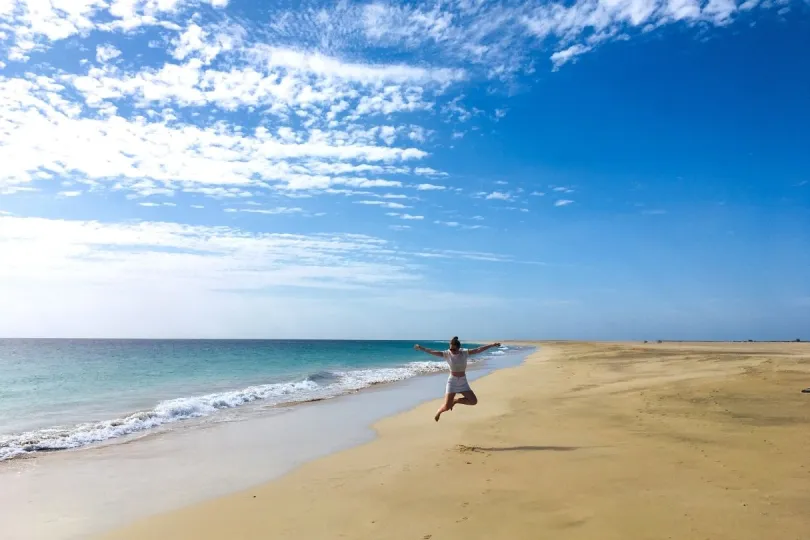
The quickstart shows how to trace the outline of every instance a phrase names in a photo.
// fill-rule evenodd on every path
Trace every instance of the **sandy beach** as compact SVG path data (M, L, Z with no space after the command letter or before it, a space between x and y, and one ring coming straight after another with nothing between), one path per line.
M372 442L307 463L281 478L261 486L144 520L103 536L107 540L186 539L429 539L496 538L615 539L806 539L810 531L810 395L799 392L810 385L810 345L803 343L698 343L656 344L540 343L540 350L519 367L497 371L473 384L481 404L447 413L437 425L431 418L439 399L377 423L378 437Z

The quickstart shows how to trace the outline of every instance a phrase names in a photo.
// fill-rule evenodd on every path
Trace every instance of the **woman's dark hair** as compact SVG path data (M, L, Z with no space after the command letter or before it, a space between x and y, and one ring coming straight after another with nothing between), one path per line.
M457 336L452 338L450 342L451 348L456 348L460 349L461 347L461 343L458 337Z

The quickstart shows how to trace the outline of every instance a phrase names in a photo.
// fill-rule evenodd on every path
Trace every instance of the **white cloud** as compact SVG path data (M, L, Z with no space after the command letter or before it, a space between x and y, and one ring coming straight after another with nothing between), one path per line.
M496 120L499 120L505 117L508 111L505 109L495 109L494 114Z
M452 139L460 139L464 137L466 132L454 131L452 133Z
M146 207L177 207L176 203L168 202L162 202L160 203L148 201L146 202L142 202L138 203L139 206Z
M270 182L288 189L323 189L337 183L357 187L397 187L401 183L395 181L336 177L310 173L290 164L290 160L331 160L346 162L347 167L360 167L371 161L382 170L389 168L388 163L419 159L428 154L418 149L333 141L334 136L313 130L303 142L284 142L260 127L252 134L222 123L204 128L189 124L177 126L170 121L148 121L142 118L130 120L114 115L102 118L81 117L81 106L65 98L64 86L44 76L33 79L0 79L0 162L11 165L0 168L0 185L17 186L34 181L37 173L44 172L78 180L105 181L117 179L117 189L130 189L143 196L159 193L170 194L176 189L206 194L204 190L212 190L211 196L226 196L236 186L247 186Z
M481 111L477 109L468 109L461 104L461 100L465 97L461 95L454 98L443 106L442 112L448 116L451 119L458 122L466 122L473 118L474 115L480 114Z
M411 229L411 226L407 225L389 225L389 229L391 229L397 231L401 231Z
M460 223L453 221L438 221L438 220L433 223L443 225L454 228L459 227Z
M512 197L509 193L495 191L485 195L485 200L496 200L511 201Z
M307 120L308 125L326 126L341 120L356 120L363 116L429 110L434 107L434 98L445 91L449 85L464 78L463 71L443 68L426 68L402 65L384 65L349 63L325 55L257 44L250 47L236 48L242 38L219 33L212 37L193 22L176 44L175 57L184 63L167 63L160 67L129 73L108 67L104 69L91 68L86 75L66 77L84 96L90 105L132 97L139 108L151 109L157 105L201 106L212 105L229 111L252 107L280 116L295 114ZM391 146L399 131L407 130L412 141L424 142L427 130L419 126L405 127L383 126L377 130L381 140ZM231 66L226 70L210 67L211 60L225 52Z
M206 208L202 205L190 205L191 208L196 209L203 209Z
M104 64L118 57L122 54L121 51L112 45L108 44L97 46L96 51L96 58L98 62Z
M361 235L318 234L312 235L252 233L229 227L210 227L146 221L129 224L0 216L0 237L5 263L0 266L0 291L19 288L63 287L70 291L79 286L84 291L119 291L124 283L129 294L133 291L149 291L149 298L163 291L182 290L190 293L229 290L251 291L274 286L286 286L340 288L367 286L418 279L418 274L405 263L395 261L390 257L391 245L378 238Z
M380 138L389 146L393 144L396 138L397 130L392 126L380 126Z
M533 192L529 194L532 196L544 196L545 194L544 192L534 191Z
M381 46L398 47L468 64L482 66L490 78L510 78L517 72L532 73L535 68L532 55L551 46L555 51L550 60L556 69L603 43L625 39L639 33L673 23L719 25L728 24L736 11L735 0L710 0L704 3L696 0L632 0L617 2L602 2L594 0L575 0L571 2L537 2L525 3L466 1L409 5L375 2L362 6L360 18L353 12L368 40ZM757 0L750 0L744 9L751 9Z
M481 221L485 219L483 216L477 215L476 216L472 216L472 218L470 219Z
M735 0L709 0L702 10L704 17L712 20L715 24L722 25L730 22L731 17L737 10L737 8Z
M558 70L563 65L574 60L579 56L592 50L592 47L579 44L575 44L565 49L556 52L551 55L550 59L552 62L554 70Z
M179 36L173 40L174 49L171 55L177 60L184 60L188 58L199 58L203 64L210 64L216 57L225 52L231 51L242 45L245 33L243 29L239 27L231 26L225 29L216 29L221 31L210 32L194 22L190 22Z
M312 53L259 44L247 52L257 62L270 69L281 68L293 71L302 71L320 76L372 85L387 83L429 84L434 83L446 85L464 80L466 75L463 69L414 67L402 64L382 65L346 62L316 52Z
M415 142L424 143L431 131L420 126L416 125L411 125L409 128L408 138Z
M449 176L446 172L439 171L429 167L416 167L413 171L415 175L428 176Z
M401 187L403 183L396 181L377 179L349 178L344 180L338 180L338 183L354 187L366 188L385 187Z
M74 190L72 191L62 191L58 192L58 196L63 197L76 197L81 195L83 193L80 191Z
M558 207L565 206L572 204L575 201L571 200L562 199L560 200L555 201L554 206Z
M423 220L425 216L419 215L412 215L407 213L389 212L385 214L390 217L397 217L404 220Z
M533 55L538 51L553 47L552 63L557 68L601 44L674 23L718 25L728 24L739 10L751 10L759 0L747 0L738 9L734 0L630 0L619 2L601 2L594 0L535 3L489 2L463 0L406 5L384 2L358 4L338 3L315 11L304 5L290 12L283 7L272 7L267 15L270 24L250 23L242 17L244 28L225 17L227 31L221 31L216 24L203 24L202 20L223 20L223 16L191 19L192 13L228 6L224 0L99 0L36 2L29 0L14 3L4 0L0 20L5 21L12 35L13 47L9 56L15 61L67 37L93 32L130 32L143 27L157 27L176 34L170 51L178 61L196 57L205 63L239 49L256 71L268 73L305 73L317 78L364 85L436 85L440 90L469 78L469 69L475 68L491 78L505 79L519 72L530 73L535 69ZM350 60L364 47L421 53L448 67L433 68L415 65L379 65ZM779 2L765 2L763 7L780 9ZM233 15L242 15L237 5L233 5ZM300 48L290 48L289 43L304 43ZM317 50L335 52L329 56Z
M458 258L470 260L493 262L508 262L512 260L508 257L493 253L472 251L450 250L446 250L442 251L438 250L429 249L413 254L417 256L427 258L439 258L443 259Z
M269 215L292 214L299 214L305 211L299 207L276 207L267 209L261 208L242 208L238 209L230 208L225 209L225 211L230 213L237 212Z
M446 188L445 186L430 184L420 184L418 185L417 186L417 190L422 191L441 190L445 190Z
M174 24L161 20L161 16L174 14L190 5L201 3L206 3L214 7L225 7L228 3L224 0L97 0L50 0L46 2L35 0L22 0L15 2L4 0L0 5L0 22L6 21L13 36L13 44L9 57L17 62L26 60L31 51L41 50L48 47L51 43L65 39L75 35L88 35L92 30L109 31L117 30L128 31L145 26L161 26L171 28L177 28Z
M354 201L355 204L370 205L379 206L385 208L396 209L400 209L409 208L409 206L404 205L400 203L388 202L376 200L363 200L359 201Z

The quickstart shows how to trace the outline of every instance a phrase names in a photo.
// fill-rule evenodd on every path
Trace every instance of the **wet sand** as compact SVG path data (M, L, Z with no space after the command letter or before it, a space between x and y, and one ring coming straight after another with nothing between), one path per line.
M460 539L464 538L645 539L806 539L810 533L810 397L800 391L810 385L810 345L802 343L688 344L542 343L540 350L519 367L496 372L474 383L481 404L448 412L437 425L432 419L438 400L377 423L377 440L307 463L283 477L256 488L142 520L103 537L117 540L180 539Z

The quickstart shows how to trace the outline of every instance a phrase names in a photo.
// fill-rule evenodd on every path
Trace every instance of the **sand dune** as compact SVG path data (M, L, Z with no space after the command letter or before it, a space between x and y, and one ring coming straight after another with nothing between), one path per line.
M380 437L373 442L305 465L277 481L247 491L149 519L105 536L108 540L185 539L460 539L464 538L643 539L810 539L810 396L800 391L810 385L810 347L806 344L690 344L542 343L540 351L518 368L499 371L475 383L481 405L448 412L438 425L431 420L439 399L376 425Z

